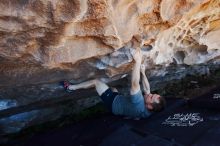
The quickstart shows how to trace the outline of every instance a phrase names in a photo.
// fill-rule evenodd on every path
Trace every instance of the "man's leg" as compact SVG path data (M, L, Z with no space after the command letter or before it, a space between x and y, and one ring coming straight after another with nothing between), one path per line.
M118 93L118 92L117 88L113 87L111 87L111 90L116 93Z
M109 88L108 85L97 79L93 79L95 80L92 80L80 83L81 84L71 85L67 88L70 90L84 89L86 89L90 88L95 87L97 92L99 95L100 96Z
M98 93L100 97L103 101L105 105L109 110L110 111L112 112L112 104L114 99L118 94L112 91L108 86L108 85L103 82L99 80L95 79L96 80L92 80L84 82L79 84L73 85L69 85L68 89L70 90L85 89L93 87L95 87L97 92Z

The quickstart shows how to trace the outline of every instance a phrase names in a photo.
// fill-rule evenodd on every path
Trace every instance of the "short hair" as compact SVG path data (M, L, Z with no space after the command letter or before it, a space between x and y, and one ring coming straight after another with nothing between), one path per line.
M152 107L153 107L152 111L158 112L163 110L164 109L166 105L166 101L164 97L160 96L159 99L159 103L155 102L152 103Z

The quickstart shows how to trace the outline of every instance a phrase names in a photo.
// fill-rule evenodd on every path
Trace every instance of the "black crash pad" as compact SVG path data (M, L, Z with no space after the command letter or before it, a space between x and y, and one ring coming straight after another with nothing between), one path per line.
M168 106L165 111L156 114L145 120L134 123L126 130L119 132L117 131L104 139L102 145L123 145L154 146L152 145L158 146L173 145L188 146L193 145L197 146L208 145L216 146L219 145L220 139L219 137L220 133L220 112L218 109L220 105L219 98L218 98L220 91L217 89L211 92L200 97L195 98L191 100L168 99ZM135 134L140 136L137 141L137 136L133 136L134 138L131 136ZM214 107L210 106L214 104ZM119 141L122 140L122 142Z
M205 95L189 100L170 98L168 100L168 107L162 112L153 114L151 117L137 121L133 120L126 120L122 118L108 114L101 117L88 120L62 128L50 131L43 134L38 134L27 140L23 141L15 141L16 145L31 146L37 146L41 145L50 146L50 145L57 146L77 146L81 145L86 146L98 146L96 145L105 146L192 146L218 146L220 143L220 112L219 108L220 104L220 90L216 89ZM14 145L14 142L9 145Z

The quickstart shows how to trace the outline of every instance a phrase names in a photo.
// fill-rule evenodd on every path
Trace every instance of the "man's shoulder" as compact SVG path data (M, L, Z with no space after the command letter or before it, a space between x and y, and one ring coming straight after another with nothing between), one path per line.
M127 99L127 96L126 96L122 94L117 94L119 95L116 95L114 100L117 101L123 101Z

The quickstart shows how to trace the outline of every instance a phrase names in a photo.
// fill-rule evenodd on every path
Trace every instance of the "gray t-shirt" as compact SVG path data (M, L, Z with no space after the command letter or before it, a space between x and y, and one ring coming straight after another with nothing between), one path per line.
M112 104L112 110L113 114L118 115L122 115L137 118L145 118L151 115L151 112L147 110L147 108L145 106L144 98L140 90L139 92L134 95L127 96L119 95L116 96Z

